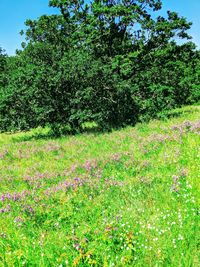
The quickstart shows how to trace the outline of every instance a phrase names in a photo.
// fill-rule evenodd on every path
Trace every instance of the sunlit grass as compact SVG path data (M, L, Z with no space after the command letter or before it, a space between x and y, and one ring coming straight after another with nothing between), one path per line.
M168 115L168 119L156 120L109 133L99 134L85 134L63 137L59 139L48 139L48 130L36 129L27 133L5 134L0 134L0 266L180 266L199 266L198 247L199 241L198 214L200 166L200 106L192 106L173 111Z

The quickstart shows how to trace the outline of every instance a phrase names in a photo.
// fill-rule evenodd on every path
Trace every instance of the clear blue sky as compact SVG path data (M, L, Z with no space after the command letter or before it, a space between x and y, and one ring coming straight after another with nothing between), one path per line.
M20 45L23 40L19 34L20 30L25 28L24 25L25 20L29 18L31 19L35 19L44 14L51 14L55 13L55 9L48 7L48 0L0 0L0 44L6 51L10 55L15 55L15 50L21 47ZM190 32L194 39L193 40L198 46L200 49L200 0L163 0L163 10L162 15L168 10L176 11L183 16L188 18L188 20L193 22L192 28Z

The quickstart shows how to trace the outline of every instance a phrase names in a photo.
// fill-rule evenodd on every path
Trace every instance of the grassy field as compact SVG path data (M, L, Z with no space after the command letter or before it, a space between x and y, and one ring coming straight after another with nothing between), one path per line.
M199 228L198 221L200 165L200 106L193 106L173 111L168 115L168 119L142 124L105 134L84 134L56 139L43 138L39 129L27 133L7 134L0 134L0 266L98 266L102 267L119 266L200 266L198 249L199 243Z

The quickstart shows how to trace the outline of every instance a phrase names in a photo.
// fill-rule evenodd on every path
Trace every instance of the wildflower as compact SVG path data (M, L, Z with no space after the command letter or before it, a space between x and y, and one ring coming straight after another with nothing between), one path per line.
M76 250L79 250L80 245L77 243L76 243L73 245Z
M182 235L179 234L178 239L179 240L183 240L184 239Z
M112 158L113 158L114 161L119 161L120 159L120 155L118 154L114 154Z

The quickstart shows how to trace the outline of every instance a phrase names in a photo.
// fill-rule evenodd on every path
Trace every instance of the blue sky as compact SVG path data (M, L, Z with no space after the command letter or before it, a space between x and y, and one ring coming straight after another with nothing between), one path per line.
M10 55L15 55L15 50L21 47L20 45L23 40L19 33L21 29L24 29L24 23L26 19L35 19L44 14L51 14L55 13L55 9L48 7L48 0L0 0L0 44L6 51ZM163 7L162 16L168 10L176 11L181 15L188 18L188 20L193 22L193 26L189 33L194 37L193 41L200 47L200 0L163 0Z

